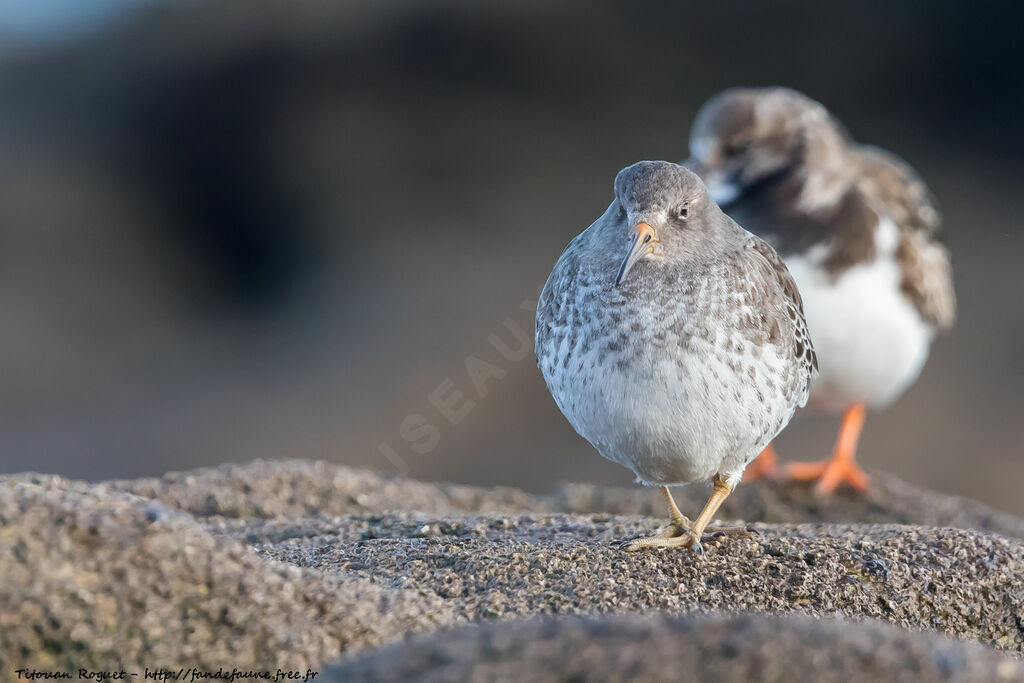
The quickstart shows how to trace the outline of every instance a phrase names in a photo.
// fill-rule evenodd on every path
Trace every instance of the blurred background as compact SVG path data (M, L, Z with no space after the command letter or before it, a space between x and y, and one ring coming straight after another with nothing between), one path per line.
M685 158L690 121L704 99L731 85L788 85L823 101L861 140L886 147L913 163L941 201L953 256L961 314L953 334L938 341L920 380L890 411L869 417L861 451L865 467L886 469L915 482L1024 514L1024 395L1021 357L1024 176L1020 127L1024 50L1013 3L893 2L522 2L142 1L0 1L0 470L50 472L91 479L137 476L254 458L316 458L426 478L551 490L564 481L630 484L631 473L598 457L569 427L546 392L532 355L533 301L564 244L605 210L616 171L641 158ZM805 414L777 442L783 458L811 459L829 453L838 420Z

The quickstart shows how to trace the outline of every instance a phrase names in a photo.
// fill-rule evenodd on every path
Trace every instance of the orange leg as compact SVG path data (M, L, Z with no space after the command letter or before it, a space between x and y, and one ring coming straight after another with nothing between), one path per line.
M829 460L809 463L791 463L786 466L786 474L789 479L805 481L818 480L815 490L820 494L832 493L840 484L845 482L858 491L866 492L868 484L868 476L855 462L856 449L865 418L866 410L864 404L855 404L846 410L843 417L833 457Z
M754 481L760 479L767 479L771 480L779 478L779 471L776 454L773 446L770 442L757 457L747 467L744 473L744 479L747 481Z

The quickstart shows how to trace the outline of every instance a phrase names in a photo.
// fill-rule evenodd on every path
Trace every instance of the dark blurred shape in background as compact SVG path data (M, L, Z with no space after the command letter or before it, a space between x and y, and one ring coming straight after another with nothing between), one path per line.
M640 158L683 159L691 117L706 98L729 85L787 84L823 101L860 140L886 147L912 162L939 197L952 247L960 305L958 328L937 343L921 380L890 410L867 423L862 461L919 483L978 498L1023 514L1024 447L1021 343L1024 333L1020 111L1024 57L1013 3L776 2L661 3L465 2L335 3L328 0L98 3L91 14L69 0L76 12L48 14L0 4L0 140L0 450L3 471L35 470L88 478L127 477L259 457L307 457L458 481L548 489L565 480L627 483L620 468L601 460L570 428L549 398L522 335L533 336L529 305L565 243L605 209L616 170ZM832 418L805 416L778 440L784 458L824 456L836 427Z

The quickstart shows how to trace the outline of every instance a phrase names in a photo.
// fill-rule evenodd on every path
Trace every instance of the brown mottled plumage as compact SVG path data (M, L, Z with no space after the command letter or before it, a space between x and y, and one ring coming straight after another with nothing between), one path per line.
M956 307L951 265L941 226L941 217L930 191L911 167L894 155L880 149L861 146L858 150L862 170L858 180L858 187L865 197L882 204L900 230L900 238L896 253L902 274L901 289L927 321L943 332L950 330L955 320Z

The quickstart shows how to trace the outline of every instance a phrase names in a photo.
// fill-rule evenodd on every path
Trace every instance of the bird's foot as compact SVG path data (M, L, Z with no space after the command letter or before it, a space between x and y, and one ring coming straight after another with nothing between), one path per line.
M687 518L682 517L674 520L660 530L655 534L648 538L655 539L668 539L677 538L687 533L693 523Z
M691 530L682 528L674 522L654 536L639 538L624 542L618 547L625 552L634 552L648 548L670 548L679 547L686 548L697 554L703 554L703 543L713 543L728 536L743 535L756 535L760 532L748 526L717 527L698 535Z
M869 477L853 460L840 458L832 458L824 461L805 463L788 463L785 468L785 479L795 481L817 481L815 492L820 495L832 494L841 484L846 483L855 490L862 493L867 491L869 481Z
M867 491L869 480L868 475L857 465L855 457L858 441L864 422L866 409L864 404L856 404L849 407L844 413L833 457L825 461L806 463L788 463L785 470L787 479L801 481L817 481L815 492L820 495L831 494L844 482L860 493Z

